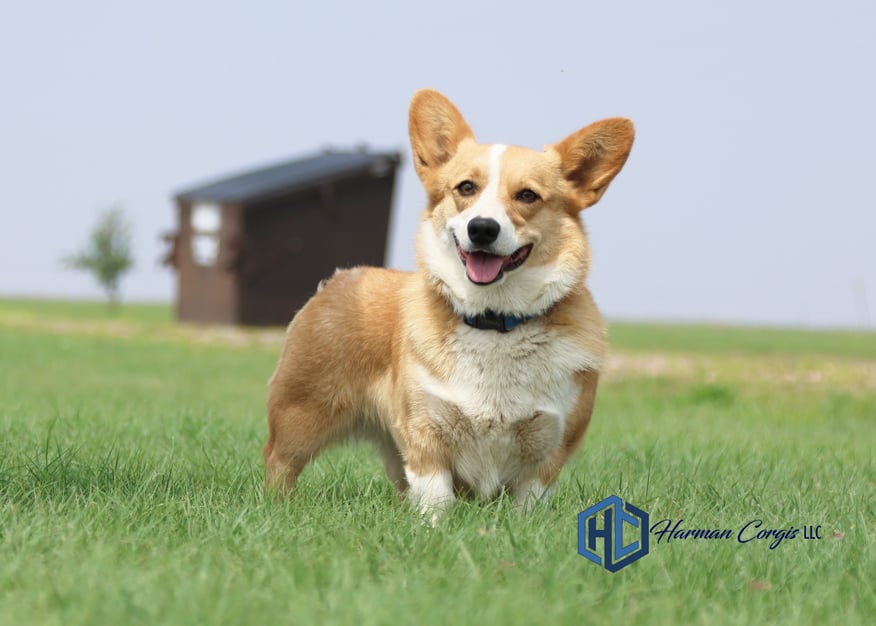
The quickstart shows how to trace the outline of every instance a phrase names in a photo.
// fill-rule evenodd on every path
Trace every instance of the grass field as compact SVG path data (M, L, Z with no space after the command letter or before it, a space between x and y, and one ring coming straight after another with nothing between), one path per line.
M261 489L265 383L276 361L281 334L277 330L245 332L176 326L164 306L127 306L117 318L92 304L0 301L0 624L584 624L873 624L876 615L876 334L623 324L612 327L614 354L603 380L591 431L577 460L563 472L553 501L524 516L504 499L488 504L459 503L436 529L428 528L396 500L375 455L366 447L339 448L323 456L303 474L296 495L281 504L265 498ZM738 528L754 518L775 529L822 525L822 540L788 539L772 551L766 541L652 541L650 554L618 573L609 573L577 555L577 512L613 493L650 512L652 521L684 518L684 528Z

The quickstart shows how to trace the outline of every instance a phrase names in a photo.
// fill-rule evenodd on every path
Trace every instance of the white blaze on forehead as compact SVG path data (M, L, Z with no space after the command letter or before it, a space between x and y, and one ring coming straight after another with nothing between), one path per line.
M501 158L508 146L501 144L495 144L490 147L488 167L488 181L479 198L472 209L478 210L477 217L490 217L499 220L503 217L507 218L507 214L499 196L501 172Z
M489 148L488 161L487 183L473 205L447 222L457 239L466 249L471 249L472 245L468 237L468 224L471 219L478 217L491 218L497 221L500 227L499 235L491 250L498 254L505 256L513 254L520 246L514 225L508 216L506 208L500 197L501 165L501 159L508 146L502 144L494 144Z

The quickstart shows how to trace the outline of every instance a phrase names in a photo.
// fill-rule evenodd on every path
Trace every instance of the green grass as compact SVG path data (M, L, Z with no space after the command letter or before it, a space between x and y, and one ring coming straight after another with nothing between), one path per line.
M870 624L876 614L876 459L876 357L853 342L835 342L836 334L674 327L669 337L657 326L613 328L617 360L604 376L593 424L581 454L564 470L553 501L526 516L504 499L488 504L459 503L436 529L429 528L396 499L369 447L336 448L305 470L295 496L279 504L265 498L261 489L265 383L276 361L279 333L233 335L171 326L162 307L127 307L114 319L80 304L0 302L0 624L193 624L197 623L438 624L622 623L639 624ZM652 521L683 518L687 528L737 528L755 518L772 528L822 524L824 540L791 539L772 551L765 542L691 540L652 544L649 556L612 575L576 554L576 514L613 492L650 512Z
M161 303L140 303L115 310L105 302L94 301L23 299L0 299L0 312L8 316L38 317L44 319L85 320L111 321L121 319L132 322L154 325L171 322L173 316L173 310L169 305Z
M876 333L850 330L818 331L793 329L728 326L724 325L637 324L616 322L611 325L611 340L614 347L623 349L720 353L771 354L811 354L876 359Z

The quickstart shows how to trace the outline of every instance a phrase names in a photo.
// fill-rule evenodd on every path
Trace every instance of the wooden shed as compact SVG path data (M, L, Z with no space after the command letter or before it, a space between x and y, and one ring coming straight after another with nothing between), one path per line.
M166 260L178 273L177 315L180 321L249 325L285 325L314 292L320 280L331 275L337 267L384 264L395 174L401 158L398 153L357 151L329 151L232 176L177 193L175 198L178 209L178 231L168 236L173 246Z

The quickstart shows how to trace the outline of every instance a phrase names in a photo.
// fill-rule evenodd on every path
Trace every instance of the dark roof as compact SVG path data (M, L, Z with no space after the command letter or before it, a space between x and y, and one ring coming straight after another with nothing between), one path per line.
M207 184L185 190L175 195L178 200L198 200L212 202L239 202L244 203L296 192L337 180L367 173L377 176L390 174L401 160L398 152L335 151L330 150L324 152L223 178Z

